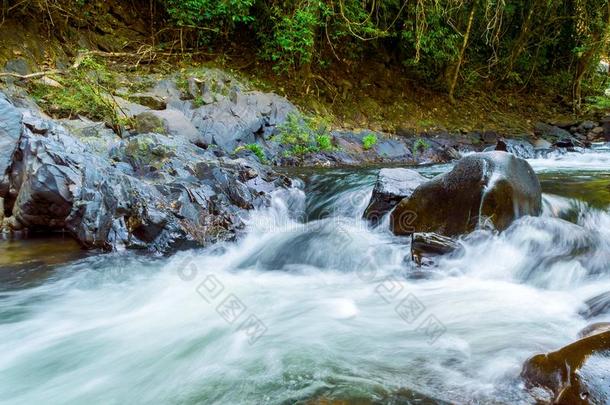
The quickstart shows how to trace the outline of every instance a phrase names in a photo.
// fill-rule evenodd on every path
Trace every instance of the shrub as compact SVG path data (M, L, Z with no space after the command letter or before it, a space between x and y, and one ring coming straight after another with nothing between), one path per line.
M366 151L370 149L377 144L378 140L377 136L374 134L368 134L362 138L363 147Z
M274 139L288 148L285 155L294 155L298 156L321 151L328 151L333 150L332 139L328 132L328 125L326 121L319 117L311 117L303 116L297 113L290 113L285 122L278 126L278 134Z
M244 146L240 146L235 149L235 153L236 153L242 150L248 150L252 152L262 163L266 163L267 161L265 154L262 148L259 144L253 143L252 144L248 144Z
M428 149L430 145L426 140L422 138L418 138L414 143L413 148L413 153L423 152Z
M176 25L180 27L191 28L195 30L200 34L227 34L234 28L237 23L244 23L253 21L254 17L250 14L250 10L255 0L162 0L169 16Z

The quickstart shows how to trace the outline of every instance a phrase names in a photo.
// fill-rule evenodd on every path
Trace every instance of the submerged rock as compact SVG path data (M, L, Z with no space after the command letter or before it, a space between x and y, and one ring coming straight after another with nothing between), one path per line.
M601 404L607 404L610 399L610 384L608 383L610 366L610 332L606 331L588 336L558 350L550 353L535 355L526 361L521 372L521 376L529 389L536 388L542 389L548 392L552 398L551 402L558 405Z
M591 298L587 300L585 304L586 308L580 311L580 315L587 319L593 318L599 315L609 313L610 311L610 291L598 295Z
M364 218L374 223L378 223L382 217L395 207L403 198L410 196L417 186L428 180L415 170L400 168L393 168L391 169L381 169L379 173L373 190L371 199L363 215Z
M594 335L600 333L610 331L610 322L598 322L587 326L580 331L579 330L578 337L583 338Z
M418 186L413 193L398 204L391 215L391 230L398 235L406 235L416 232L433 232L446 236L454 236L470 232L477 228L488 224L499 230L504 230L517 218L526 215L539 215L542 207L540 183L533 170L526 161L506 152L495 151L472 154L459 160L452 170Z

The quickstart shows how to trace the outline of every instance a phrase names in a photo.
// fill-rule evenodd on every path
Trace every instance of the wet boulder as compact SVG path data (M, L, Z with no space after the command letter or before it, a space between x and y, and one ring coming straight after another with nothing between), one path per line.
M431 258L453 252L459 247L459 243L455 240L451 238L433 233L417 233L413 235L411 243L411 254L412 260L416 262L419 266L431 262Z
M610 322L598 322L587 326L580 331L579 330L578 337L583 338L594 335L599 333L606 332L610 331Z
M541 388L551 399L551 403L560 405L599 404L607 404L610 400L610 386L608 382L610 366L610 331L604 331L583 338L556 351L544 354L535 355L526 361L521 372L521 377L534 396L538 396Z
M404 198L410 196L417 186L428 180L415 170L400 168L392 168L388 169L381 169L378 175L372 194L371 199L362 217L374 223L378 223L383 216L389 212Z
M527 215L538 216L541 212L541 189L539 181L530 165L524 160L505 152L495 151L472 154L459 160L451 171L419 185L410 196L402 200L391 213L390 224L392 231L398 235L407 235L417 232L433 232L446 236L453 236L468 233L479 227L491 225L498 230L504 230L517 218Z

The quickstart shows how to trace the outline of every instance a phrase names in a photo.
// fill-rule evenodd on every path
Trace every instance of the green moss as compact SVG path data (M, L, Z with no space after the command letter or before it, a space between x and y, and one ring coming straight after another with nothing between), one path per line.
M163 165L166 159L174 155L173 152L169 146L158 143L154 137L150 136L140 136L130 139L125 149L125 154L136 168L148 165L160 169Z

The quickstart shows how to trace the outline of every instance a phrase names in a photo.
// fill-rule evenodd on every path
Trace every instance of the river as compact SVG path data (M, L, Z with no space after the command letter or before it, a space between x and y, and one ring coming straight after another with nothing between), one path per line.
M372 230L361 218L374 184L377 169L302 170L291 174L299 179L297 188L275 193L271 208L253 213L241 240L159 259L127 252L90 255L62 253L62 248L35 250L43 257L60 255L58 260L4 260L0 274L0 403L15 404L151 404L281 404L372 403L419 404L454 403L531 404L519 378L522 363L532 354L556 349L575 340L579 330L595 320L585 320L578 314L587 299L610 289L610 150L601 147L586 153L572 153L530 161L543 185L544 215L522 218L501 234L482 229L462 239L459 252L442 258L434 266L418 268L409 261L409 239L392 236L384 225ZM0 252L22 258L14 241L0 241ZM441 173L450 165L420 167L425 177ZM50 241L58 247L70 242ZM21 253L33 248L25 242Z

